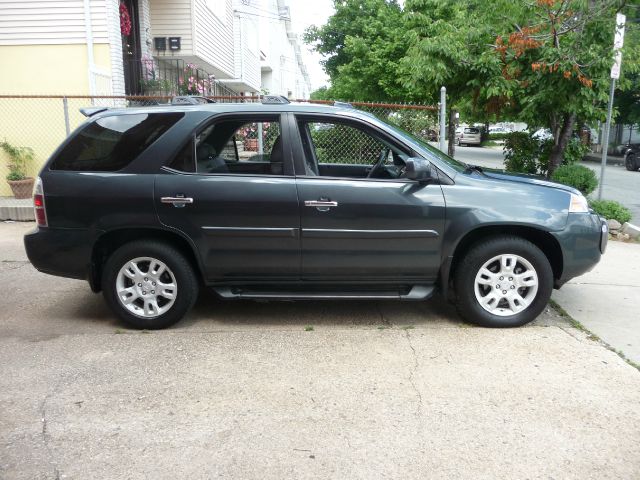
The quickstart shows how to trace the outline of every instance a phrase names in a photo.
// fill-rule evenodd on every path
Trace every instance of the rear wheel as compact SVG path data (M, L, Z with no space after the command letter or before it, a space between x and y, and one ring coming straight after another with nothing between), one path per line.
M637 171L640 166L638 162L638 160L635 154L631 153L629 154L628 154L625 160L625 166L627 170L632 171Z
M456 269L455 280L458 313L467 321L489 327L515 327L523 325L535 319L547 305L553 288L553 273L548 260L542 251L535 245L520 237L503 236L485 239L470 249Z
M123 245L111 255L105 264L102 281L104 297L112 310L125 322L137 328L158 329L167 327L177 322L188 312L195 302L198 292L198 282L192 266L180 251L166 244L153 241L138 241Z

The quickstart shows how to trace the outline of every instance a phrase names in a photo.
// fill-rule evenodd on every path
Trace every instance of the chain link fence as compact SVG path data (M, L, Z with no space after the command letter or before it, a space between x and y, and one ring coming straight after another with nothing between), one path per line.
M0 142L6 142L15 147L28 147L33 150L33 159L26 169L27 176L36 176L44 163L65 138L86 119L80 112L80 107L95 107L123 108L147 105L167 104L172 98L167 96L103 97L77 96L14 96L0 95ZM359 132L350 131L348 126L315 123L311 127L310 132L322 162L369 163L380 154L381 144L372 138ZM372 114L384 121L398 126L428 141L437 141L437 107L425 105L384 103L355 103L353 107ZM5 180L12 159L0 149L0 196L11 196L12 192ZM261 97L231 96L209 97L217 102L232 103L259 102ZM252 139L259 135L250 124L241 142L248 152L256 148ZM278 133L264 125L262 133L265 150L270 147ZM313 101L311 103L334 104L330 101ZM310 102L307 100L294 100L298 102Z

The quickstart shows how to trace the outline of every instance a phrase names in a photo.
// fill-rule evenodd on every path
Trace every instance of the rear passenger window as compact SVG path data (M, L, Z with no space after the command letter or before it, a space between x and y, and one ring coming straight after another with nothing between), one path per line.
M169 113L129 114L107 116L90 123L75 136L63 149L54 160L51 166L53 170L88 171L117 171L127 166L179 120L183 117L184 113L174 112Z

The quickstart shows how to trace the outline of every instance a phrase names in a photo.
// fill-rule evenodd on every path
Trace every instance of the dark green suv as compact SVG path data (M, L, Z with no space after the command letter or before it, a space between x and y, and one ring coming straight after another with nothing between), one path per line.
M533 177L490 172L454 160L402 130L348 106L301 105L271 99L263 103L171 106L90 111L88 120L61 145L41 171L33 197L39 226L24 238L28 255L35 268L50 274L88 280L94 292L103 291L106 301L121 319L139 328L163 328L181 319L194 304L200 287L210 287L223 298L264 299L371 299L426 300L437 290L455 303L464 319L486 326L507 327L523 325L536 317L548 303L552 289L593 268L607 245L606 224L589 210L586 200L577 190Z

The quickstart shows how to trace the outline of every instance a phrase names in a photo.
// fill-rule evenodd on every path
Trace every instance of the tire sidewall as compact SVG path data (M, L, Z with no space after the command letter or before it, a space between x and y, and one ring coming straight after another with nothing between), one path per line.
M625 165L627 170L632 171L634 171L638 169L638 164L636 160L636 155L632 153L628 154L625 160Z
M198 283L192 268L187 260L179 251L168 245L155 242L135 242L121 247L112 254L105 264L102 277L103 294L109 306L119 318L131 326L141 329L156 329L165 328L179 321L191 308L195 302L198 290ZM121 304L116 291L116 282L120 269L129 261L138 257L151 257L164 262L174 275L177 286L177 295L174 303L168 311L156 317L150 318L140 317L130 312Z
M467 320L480 325L490 327L515 327L523 325L535 319L547 305L553 289L553 272L548 260L542 251L532 243L520 238L504 238L496 237L483 242L472 248L458 268L455 279L459 313ZM507 317L492 314L484 309L479 303L475 295L475 279L479 270L487 261L496 256L505 254L513 254L521 256L530 262L535 270L538 278L538 291L532 303L523 312Z

